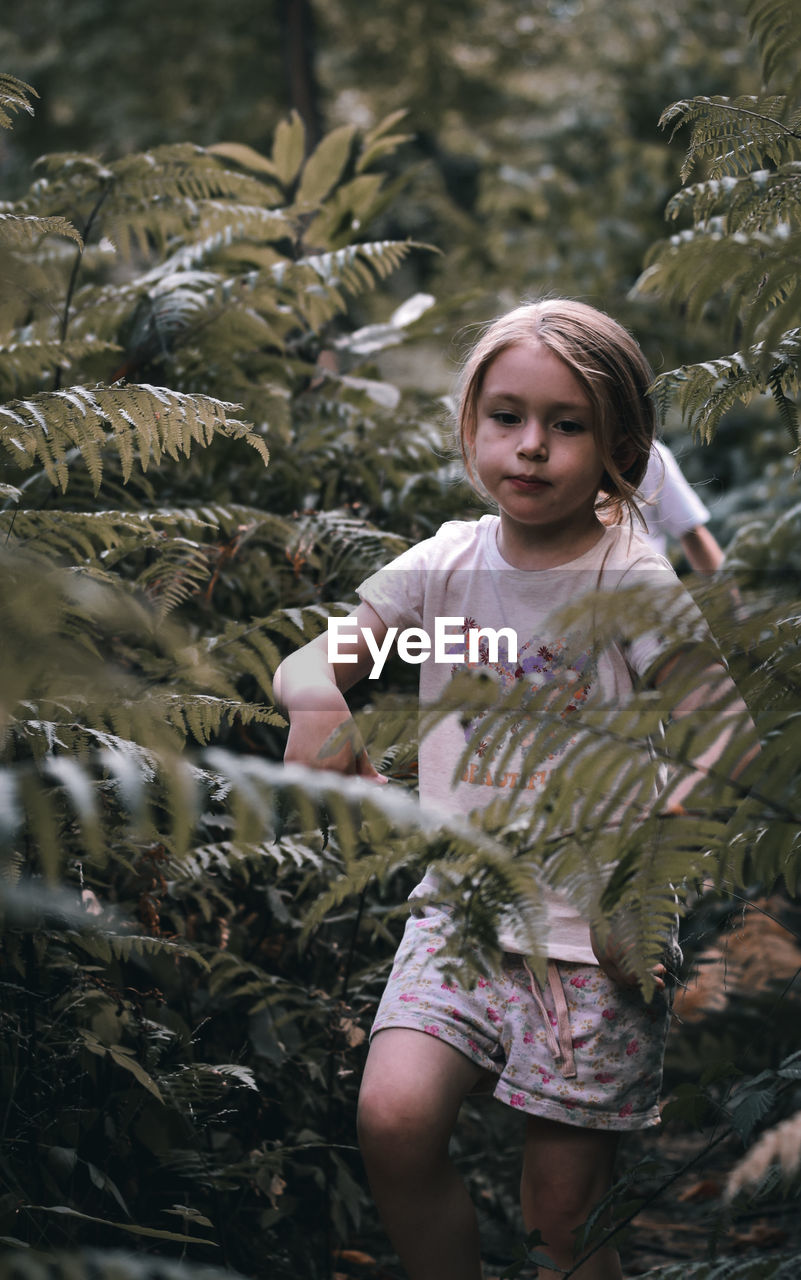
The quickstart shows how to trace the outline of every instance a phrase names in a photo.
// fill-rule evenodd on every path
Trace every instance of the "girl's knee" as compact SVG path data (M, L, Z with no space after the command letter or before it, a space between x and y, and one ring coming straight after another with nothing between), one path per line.
M534 1187L524 1181L521 1190L521 1200L527 1225L543 1227L546 1223L565 1232L571 1232L586 1221L600 1198L595 1190L582 1183L549 1178Z
M387 1083L370 1086L364 1082L359 1094L357 1120L358 1131L361 1140L381 1142L403 1137L404 1134L414 1132L419 1126L417 1099Z
M530 1126L521 1182L521 1204L528 1229L547 1224L550 1230L565 1239L588 1218L607 1192L612 1182L616 1136L544 1126L533 1121Z
M428 1111L420 1095L385 1085L363 1085L360 1092L357 1116L357 1127L360 1146L366 1161L404 1165L413 1165L430 1159L439 1146L447 1147L447 1137L440 1134L438 1125Z

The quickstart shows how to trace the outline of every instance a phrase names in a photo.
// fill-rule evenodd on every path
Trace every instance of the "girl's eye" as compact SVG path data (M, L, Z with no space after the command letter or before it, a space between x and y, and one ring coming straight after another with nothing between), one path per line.
M555 429L565 434L578 434L585 430L583 424L572 420L562 420L555 423Z
M510 411L497 411L491 414L491 418L503 426L516 426L520 421L519 416Z

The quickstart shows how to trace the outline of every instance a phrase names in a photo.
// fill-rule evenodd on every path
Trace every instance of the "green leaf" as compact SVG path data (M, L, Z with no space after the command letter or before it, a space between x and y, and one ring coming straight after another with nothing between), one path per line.
M299 208L315 207L323 200L340 179L350 156L356 132L355 126L345 124L325 136L305 164L294 204Z
M301 168L305 152L305 129L301 116L294 109L288 120L282 120L276 128L272 153L272 161L277 175L284 187L288 187L293 183Z
M208 147L207 150L211 153L233 161L243 167L255 172L267 174L271 177L278 179L279 175L275 165L271 160L246 144L235 142L221 142Z
M102 1043L95 1034L84 1028L79 1028L79 1032L88 1050L98 1056L109 1055L115 1063L127 1071L160 1102L164 1103L164 1099L156 1083L144 1069L134 1056L134 1051L119 1045Z
M189 1235L103 1219L98 1217L80 1212L68 1206L58 1205L53 1206L26 1204L19 1207L27 1211L49 1213L63 1215L121 1230L134 1235L183 1243L201 1243L208 1246L218 1247L215 1241L206 1237Z

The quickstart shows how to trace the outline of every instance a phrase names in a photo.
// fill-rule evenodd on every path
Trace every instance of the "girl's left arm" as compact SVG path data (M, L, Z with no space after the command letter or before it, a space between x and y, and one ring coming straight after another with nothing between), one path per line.
M675 723L706 712L717 719L717 732L711 742L687 762L691 766L686 775L670 791L668 813L686 813L685 804L712 775L720 773L715 783L737 782L760 751L758 735L747 707L722 663L709 661L709 655L699 649L674 656L657 670L652 684L668 695L675 689L675 702L671 707L670 718ZM627 987L638 985L638 978L628 964L626 952L610 932L603 947L592 932L592 945L601 968L618 984ZM655 985L659 990L665 988L666 968L660 963L652 971ZM717 768L726 758L722 773Z
M670 790L670 808L679 811L705 781L716 775L719 783L736 783L760 751L758 735L747 707L723 664L709 661L708 654L700 648L671 657L655 674L652 684L666 695L670 709L670 720L675 723L702 716L714 719L717 731L711 741L687 761L692 770ZM673 690L675 701L669 696Z

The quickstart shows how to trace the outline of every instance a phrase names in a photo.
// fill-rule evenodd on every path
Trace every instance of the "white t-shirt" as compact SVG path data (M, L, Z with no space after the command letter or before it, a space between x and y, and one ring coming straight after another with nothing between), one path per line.
M664 555L668 538L680 538L693 529L708 522L711 514L687 480L672 452L661 441L654 441L645 476L638 492L638 505L647 525L647 540L655 550Z
M524 572L505 563L498 548L499 517L486 515L477 522L452 521L361 584L357 594L373 607L387 626L422 629L433 641L439 624L444 633L439 662L434 654L420 665L420 706L435 704L453 678L466 669L489 674L504 691L522 679L535 689L545 688L564 725L580 734L583 706L619 705L630 699L637 679L647 671L661 652L658 634L638 635L636 619L631 619L629 638L622 623L620 638L602 648L593 642L592 617L584 614L565 631L549 620L588 592L618 590L656 580L675 594L679 582L670 564L630 530L619 526L606 528L597 543L583 556L552 569ZM421 737L419 753L420 799L425 808L447 814L465 814L517 793L522 803L546 792L549 776L565 749L565 732L557 727L553 751L526 771L522 785L520 760L526 748L525 709L504 743L494 743L495 759L505 756L504 766L496 768L477 732L481 716L466 726L457 712L441 719ZM595 964L586 920L562 895L546 889L548 956ZM499 935L505 950L526 952L529 948L511 921L503 921ZM480 628L507 629L498 639L497 652L490 652L490 636L474 635L473 661L469 661L469 632ZM418 890L425 893L438 888L428 875ZM465 761L466 747L473 741L472 755ZM645 760L650 761L647 744L643 744ZM504 750L513 737L513 751Z

